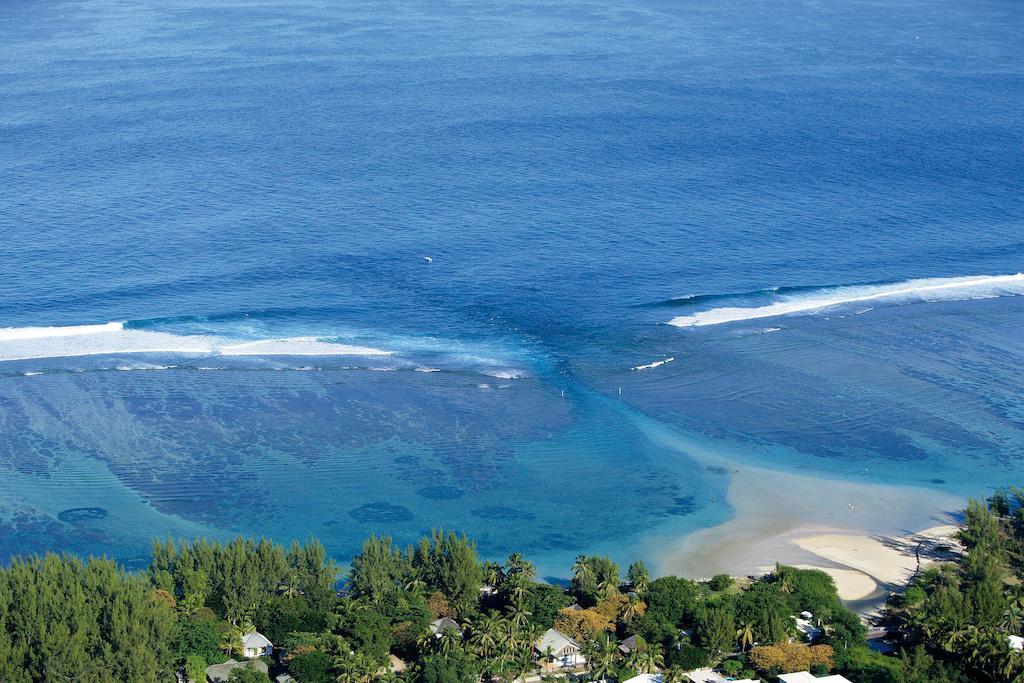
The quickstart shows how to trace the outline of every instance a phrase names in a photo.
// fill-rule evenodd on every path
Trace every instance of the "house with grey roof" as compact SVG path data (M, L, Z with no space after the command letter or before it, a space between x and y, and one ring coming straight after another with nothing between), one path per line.
M242 636L242 655L248 658L254 658L273 655L273 644L262 634L254 630Z
M572 668L584 665L586 661L580 644L572 638L552 628L547 630L535 645L536 652L542 657L553 656L554 662L542 662L542 669L550 671L562 668Z
M240 662L230 658L228 661L221 664L208 666L205 671L208 683L228 683L232 672L236 669L245 668L263 672L266 675L269 671L267 664L261 660L255 659Z
M432 633L439 637L446 631L452 630L461 632L462 629L457 622L450 618L446 617L443 617L430 623L429 627Z

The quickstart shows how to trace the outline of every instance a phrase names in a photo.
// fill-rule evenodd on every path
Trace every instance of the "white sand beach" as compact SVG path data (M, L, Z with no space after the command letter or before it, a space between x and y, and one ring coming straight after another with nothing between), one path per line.
M736 575L761 574L771 569L774 562L825 570L835 579L841 598L858 611L869 611L894 590L898 590L917 568L919 552L923 563L933 560L956 529L948 512L960 509L964 502L958 498L920 488L833 480L754 467L743 467L734 472L727 498L736 516L724 524L690 534L664 555L661 571L703 579L719 572Z

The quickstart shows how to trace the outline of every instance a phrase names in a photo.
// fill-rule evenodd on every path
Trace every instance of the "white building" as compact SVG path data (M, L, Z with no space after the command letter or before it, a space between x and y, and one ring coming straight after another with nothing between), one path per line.
M661 674L654 674L644 673L622 682L625 683L663 683L663 678Z
M242 636L242 653L244 657L250 658L254 658L273 655L273 644L263 635L256 631L253 631Z
M820 637L823 633L822 629L814 625L813 620L813 615L809 612L804 611L800 617L794 617L797 631L802 634L804 638L807 642L811 642Z
M796 673L780 674L778 678L782 683L852 683L849 679L837 674L818 678L807 672L794 672Z
M731 679L717 672L710 668L703 668L697 670L686 672L684 676L694 683L760 683L760 680L750 679ZM659 674L658 678L661 678Z
M1008 643L1011 650L1020 651L1024 651L1024 637L1017 635L1008 635Z
M570 668L584 665L587 659L582 655L580 644L570 637L552 628L547 630L535 646L537 653L541 656L545 656L550 652L555 658L554 667L561 668ZM547 662L543 666L550 666Z

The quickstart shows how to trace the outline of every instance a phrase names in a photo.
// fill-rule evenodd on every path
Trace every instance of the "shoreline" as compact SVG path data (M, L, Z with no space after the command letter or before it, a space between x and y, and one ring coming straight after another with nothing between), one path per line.
M832 576L844 605L866 616L879 609L891 592L901 589L917 570L919 553L922 565L950 555L943 547L956 545L950 538L957 528L952 512L963 508L963 501L956 497L916 487L843 481L756 467L745 466L734 473L725 499L735 512L733 518L719 525L699 530L681 538L660 540L660 572L704 579L720 572L735 576L761 575L771 570L776 562L807 568L821 569Z

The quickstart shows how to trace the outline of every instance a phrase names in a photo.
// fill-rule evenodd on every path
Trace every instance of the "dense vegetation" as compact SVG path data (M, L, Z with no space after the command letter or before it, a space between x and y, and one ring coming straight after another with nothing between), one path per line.
M889 617L904 633L899 656L884 656L868 649L861 620L840 604L831 578L823 572L782 566L760 580L739 582L722 575L702 583L671 576L652 579L641 561L628 566L625 577L608 557L578 556L568 589L538 582L534 565L515 552L502 563L479 560L474 543L463 536L439 531L409 548L397 548L389 538L370 537L353 560L346 592L336 592L336 570L317 541L283 548L268 541L155 543L149 569L131 576L108 560L55 556L15 560L0 572L0 680L13 683L33 681L170 681L181 666L193 680L202 681L205 667L239 655L242 634L256 627L285 653L280 664L267 660L275 674L286 669L299 683L341 682L476 683L487 676L510 681L554 660L551 652L536 652L533 645L552 626L582 643L588 679L622 680L640 672L662 670L668 683L680 680L682 672L712 663L730 674L769 679L786 670L839 671L857 683L903 683L1022 680L1021 658L1010 652L1006 635L1021 631L1021 570L1024 563L1024 520L1021 491L997 494L987 506L971 502L960 536L967 551L961 561L925 570L890 608ZM797 633L794 614L810 610L822 634L810 645ZM429 624L445 616L456 624L434 635ZM268 680L263 672L235 672L237 680ZM403 672L393 671L393 656L409 665ZM626 638L634 638L632 650L618 648Z
M904 653L901 673L906 683L988 681L1024 683L1024 656L1009 647L1009 636L1024 634L1024 489L999 490L987 502L969 501L959 539L967 552L959 561L932 567L918 574L904 593L891 601L888 617L901 633Z

